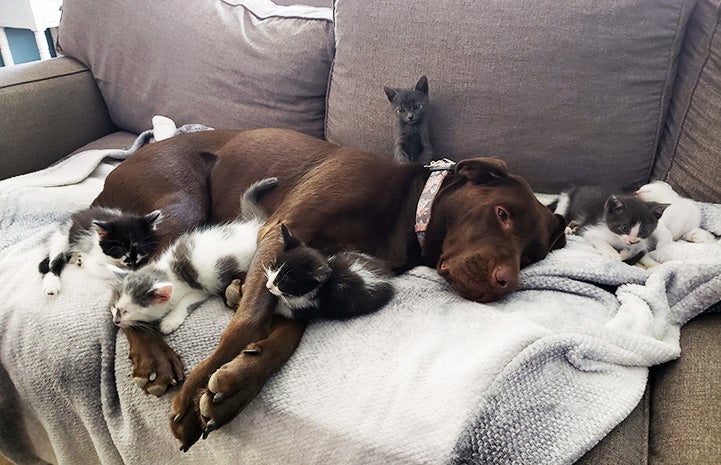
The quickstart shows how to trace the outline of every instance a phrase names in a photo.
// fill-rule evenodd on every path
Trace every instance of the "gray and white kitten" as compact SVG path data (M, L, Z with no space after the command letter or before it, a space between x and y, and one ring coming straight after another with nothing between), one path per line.
M655 202L644 202L631 194L621 193L615 189L603 186L585 186L571 189L561 195L555 212L565 217L570 222L565 233L570 234L577 233L587 239L599 253L607 257L633 264L638 262L647 267L658 265L647 253L655 247L655 241L652 236L664 211L668 205Z
M257 235L266 218L258 200L263 194L277 185L277 178L265 178L251 185L241 197L241 216L237 221L205 227L183 234L158 258L139 270L131 272L116 270L120 281L110 306L110 310L115 324L123 328L132 326L157 325L162 333L169 334L178 328L187 317L191 308L214 296L223 296L226 289L233 280L247 271L256 251Z
M287 317L307 321L320 318L327 319L346 319L376 311L388 302L394 296L394 289L390 280L392 274L383 261L371 256L358 252L343 252L327 257L316 250L305 245L291 234L285 225L281 223L281 230L284 243L284 251L266 270L268 291L280 298L275 312Z
M427 77L422 75L413 88L408 89L384 87L385 93L392 106L397 118L396 127L396 136L394 152L394 160L399 163L418 162L425 164L430 163L434 153L430 138L430 133L426 110L429 103L429 90Z
M48 256L41 261L38 268L42 276L43 291L49 295L58 295L61 291L61 273L67 263L73 263L82 267L98 277L111 278L113 274L108 272L107 265L114 265L121 268L135 269L145 264L157 247L158 241L155 231L162 218L161 212L157 210L143 216L126 213L116 209L93 206L73 214L50 238Z

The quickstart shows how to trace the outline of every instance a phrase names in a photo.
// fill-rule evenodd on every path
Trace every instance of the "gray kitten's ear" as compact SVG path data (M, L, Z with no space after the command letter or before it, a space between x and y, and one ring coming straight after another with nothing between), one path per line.
M147 293L152 299L155 304L159 304L167 302L171 299L174 287L172 283L168 282L161 282L153 285L152 289Z
M161 210L154 210L153 212L149 213L142 218L151 225L152 230L156 230L158 225L162 220L163 216Z
M386 95L389 101L392 102L398 94L398 90L388 87L384 86L383 88Z
M423 74L418 81L415 86L415 90L422 92L424 94L428 95L429 91L428 78L424 75Z
M654 202L649 202L652 206L651 212L655 217L657 220L660 219L666 209L671 204L662 204Z
M618 198L616 195L610 195L606 201L605 205L605 209L608 213L612 213L619 214L625 210L625 204L622 199Z

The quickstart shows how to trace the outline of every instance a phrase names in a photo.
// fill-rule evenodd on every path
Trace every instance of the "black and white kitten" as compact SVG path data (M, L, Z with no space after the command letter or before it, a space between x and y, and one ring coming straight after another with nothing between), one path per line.
M328 319L346 319L376 311L386 304L394 296L394 289L390 281L392 274L383 261L371 256L357 252L341 252L328 258L312 248L305 245L291 234L285 225L281 223L281 228L284 245L284 251L276 261L265 270L268 278L266 286L271 293L280 298L275 312L287 317L306 321L319 318Z
M187 317L191 308L213 296L222 296L230 283L236 278L247 271L256 251L257 233L267 218L258 202L263 194L277 185L277 178L265 178L251 185L241 197L241 215L238 220L224 224L208 226L183 234L161 255L144 267L135 271L115 270L120 280L110 307L114 323L121 327L140 326L156 323L162 333L169 334L179 327Z
M413 88L409 89L384 87L385 93L397 117L395 146L394 151L394 160L399 163L418 162L429 164L433 156L433 148L430 141L430 134L429 125L426 115L426 109L429 103L429 90L427 76L422 76Z
M71 262L86 269L92 274L102 277L110 277L106 266L110 264L123 268L135 269L145 264L157 247L158 241L155 232L158 224L162 218L161 212L157 210L143 216L134 215L115 209L93 206L77 212L56 231L50 239L48 256L39 263L39 271L42 275L43 291L49 295L59 294L61 290L61 273L66 264Z
M631 194L619 193L615 190L605 186L586 186L572 189L562 194L555 212L562 215L570 222L565 233L570 234L577 233L585 238L604 256L632 264L638 262L647 267L658 265L647 253L655 247L652 236L664 211L668 205L655 202L644 202Z

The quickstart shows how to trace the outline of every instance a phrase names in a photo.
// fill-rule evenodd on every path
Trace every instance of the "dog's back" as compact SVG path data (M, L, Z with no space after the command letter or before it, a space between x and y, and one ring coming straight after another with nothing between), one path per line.
M145 214L158 209L162 211L163 221L158 225L159 251L169 244L183 233L208 221L211 203L209 193L209 176L216 159L213 153L235 136L238 131L204 131L177 136L142 147L108 175L103 190L94 201L92 205L119 208L130 213Z

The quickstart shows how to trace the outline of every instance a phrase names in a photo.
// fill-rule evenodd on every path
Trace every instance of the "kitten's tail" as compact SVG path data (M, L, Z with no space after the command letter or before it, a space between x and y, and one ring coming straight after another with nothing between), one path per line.
M268 177L255 182L242 194L240 201L241 210L240 219L243 221L257 220L263 222L268 218L260 203L261 197L267 192L275 187L278 183L277 177Z

